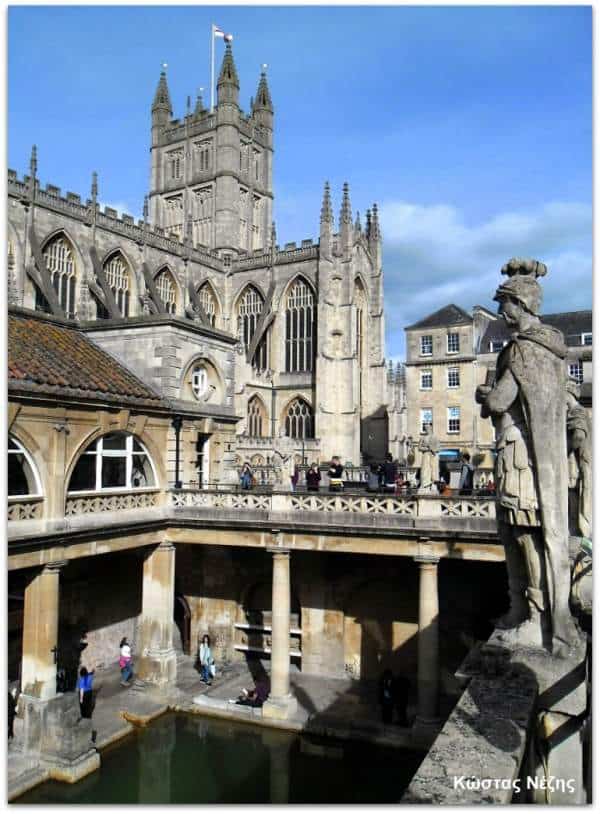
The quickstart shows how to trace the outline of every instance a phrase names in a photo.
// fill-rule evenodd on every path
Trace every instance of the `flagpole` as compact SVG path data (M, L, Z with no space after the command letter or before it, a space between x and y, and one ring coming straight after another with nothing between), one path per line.
M212 114L214 110L214 38L215 26L214 22L211 26L211 45L210 49L211 53L211 86L210 109L210 113Z

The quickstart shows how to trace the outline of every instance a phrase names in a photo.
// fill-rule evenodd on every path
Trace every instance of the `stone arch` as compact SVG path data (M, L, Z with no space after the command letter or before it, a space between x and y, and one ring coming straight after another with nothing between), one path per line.
M211 322L214 328L220 325L223 312L221 301L215 288L210 279L206 278L197 286L196 291L197 295L201 298L202 296L201 292L205 289L209 292L213 299L215 304L214 318L214 322ZM211 317L211 313L205 308L208 316Z
M41 457L39 447L28 433L18 428L12 428L8 433L9 440L13 440L21 449L21 451L30 467L33 480L36 488L30 494L43 497L47 497L46 483L47 477L46 468L39 465L45 463ZM10 488L7 483L7 492Z
M269 431L268 424L269 416L267 408L263 398L259 393L254 393L249 396L246 406L246 435L253 437L264 437L269 435Z
M315 413L314 408L308 399L300 393L297 393L288 400L280 414L280 427L284 427L284 434L289 437L294 438L314 438L315 422ZM301 418L310 416L310 426L306 427L309 433L304 435L290 434L290 432L297 432L298 426L298 422L294 421L294 417ZM298 410L289 411L298 403ZM290 423L288 426L288 418L290 418ZM308 408L308 412L304 408Z
M62 226L47 234L40 244L40 250L45 259L59 302L68 318L74 318L80 291L85 278L85 267L82 255L67 229ZM66 250L71 255L70 259L63 256L52 258L47 257L47 252L62 240ZM49 310L43 293L34 286L35 304L36 309L45 311ZM72 273L69 269L72 264Z
M207 370L208 376L208 386L212 388L211 392L205 400L214 403L222 403L225 399L226 389L223 375L215 359L211 354L207 353L198 352L187 363L180 378L180 397L196 400L196 397L192 389L191 377L193 368L198 365L202 364Z
M126 268L129 285L128 309L125 316L134 316L137 312L137 306L139 290L138 280L134 266L125 250L118 246L105 253L100 262L105 274L108 278L107 266L117 257L121 257ZM119 309L123 313L121 306L121 301L113 286L113 293ZM96 303L97 313L100 314L102 310L101 304ZM107 314L102 318L108 318ZM109 278L109 284L111 283Z
M274 303L274 310L285 309L285 304L290 291L295 282L299 280L306 284L311 291L316 305L317 301L317 291L316 284L311 281L309 277L302 272L296 272L287 280L282 289L278 298L274 297L273 299Z
M255 289L264 304L266 297L265 292L260 284L254 281L247 281L241 283L232 299L233 303L233 314L234 318L237 318L237 312L240 300L248 288Z
M114 432L121 432L132 436L140 442L148 454L150 459L156 483L153 487L161 490L165 488L167 483L167 474L160 448L150 435L145 430L141 433L133 433L126 429L119 428L107 430L97 426L85 436L78 444L76 448L71 454L68 464L65 470L64 488L63 500L66 501L69 486L75 467L81 456L89 447L93 443L102 437Z
M155 284L159 290L159 294L168 312L174 315L180 311L183 301L181 287L176 273L169 263L162 263L152 276ZM171 282L174 288L174 301L166 302L163 293L160 289L162 275L167 275Z
M265 298L259 286L252 282L247 282L240 291L234 301L233 315L235 327L235 331L242 343L245 351L249 348L265 304ZM268 332L261 339L255 350L252 365L259 371L266 370L268 363ZM260 310L257 306L259 299L261 304Z
M266 572L264 576L259 578L243 587L238 598L237 617L237 622L270 626L271 622L272 582L271 574ZM301 627L301 605L293 580L290 589L290 608L291 626Z

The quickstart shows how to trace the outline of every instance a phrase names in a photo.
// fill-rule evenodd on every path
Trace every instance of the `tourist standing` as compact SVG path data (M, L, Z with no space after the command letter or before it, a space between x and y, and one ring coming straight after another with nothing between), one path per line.
M474 468L470 461L470 454L466 451L462 456L462 464L459 485L459 494L464 495L471 495L473 491L474 473Z
M328 472L329 480L329 487L330 491L340 491L343 487L343 481L342 479L343 467L338 456L333 456L331 462Z
M84 665L80 670L77 684L77 688L79 695L80 713L82 718L90 719L92 717L93 699L93 692L92 690L94 670L88 672L87 668Z
M9 689L8 694L8 740L13 739L14 737L14 719L16 715L16 702L13 693Z
M131 647L126 636L120 641L120 651L119 666L121 670L121 685L126 687L130 685L131 680L133 677L133 672L131 651Z
M210 637L206 633L202 638L202 639L199 649L199 660L202 680L208 685L210 686L212 682L211 681L214 662L210 645Z
M367 492L378 492L380 487L380 467L375 463L371 463L367 483Z
M394 462L391 453L387 453L385 461L383 465L383 482L385 491L395 491L397 474L397 466Z
M306 473L306 485L308 491L318 491L321 478L321 474L315 461L310 466L310 467Z
M252 485L253 478L252 471L248 463L244 463L240 477L240 482L241 488L247 490L251 489Z
M379 689L379 700L382 710L382 723L387 724L392 722L394 703L394 682L393 675L390 669L386 669L380 678Z
M292 455L290 467L290 474L291 490L292 492L296 491L297 486L299 478L299 468Z

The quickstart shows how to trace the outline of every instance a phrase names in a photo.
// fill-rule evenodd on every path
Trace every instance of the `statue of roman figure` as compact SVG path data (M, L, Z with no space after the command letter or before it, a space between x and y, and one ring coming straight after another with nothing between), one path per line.
M494 386L480 385L475 393L483 417L491 417L496 429L496 475L498 532L505 547L510 597L510 611L497 622L503 641L536 648L545 647L556 656L565 657L579 641L579 633L569 609L570 579L568 513L568 470L567 449L566 348L562 334L555 328L542 324L539 317L543 292L537 278L547 274L546 266L538 261L514 258L501 269L508 278L497 290L494 298L499 304L499 311L511 333L511 339L498 356Z
M419 441L418 448L421 454L420 479L420 486L419 491L428 492L436 492L436 484L439 480L439 461L438 457L439 447L439 443L437 438L433 433L433 428L431 423L425 424L425 431L421 436Z

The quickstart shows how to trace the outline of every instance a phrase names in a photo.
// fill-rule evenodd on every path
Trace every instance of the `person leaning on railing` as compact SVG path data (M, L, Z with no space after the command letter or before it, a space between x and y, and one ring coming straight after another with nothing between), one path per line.
M305 475L306 485L308 491L318 491L321 478L321 474L316 463L314 461L310 466Z
M329 480L329 491L341 491L343 488L343 478L342 480L343 467L338 456L333 456L331 462L328 472Z

